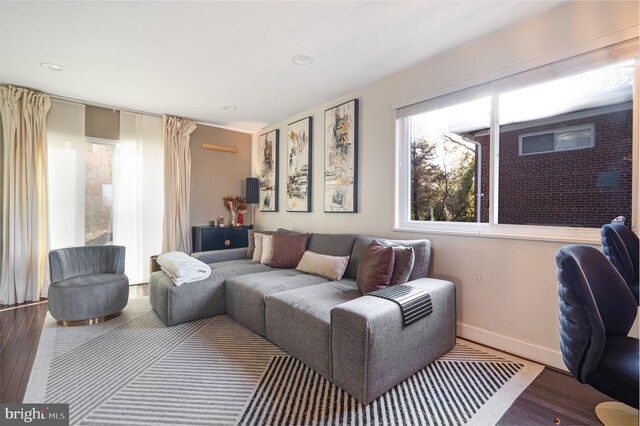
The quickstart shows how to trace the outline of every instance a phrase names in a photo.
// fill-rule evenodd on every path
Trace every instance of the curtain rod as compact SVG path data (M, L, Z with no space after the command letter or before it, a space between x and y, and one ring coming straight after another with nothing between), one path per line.
M114 111L122 111L126 112L143 114L156 117L162 117L162 114L152 113L144 111L137 110L108 105L94 102L90 102L73 98L61 96L49 93L50 98L56 100L71 103L87 106L92 106L106 109L110 109Z
M55 100L88 106L92 106L102 108L138 114L143 114L155 117L162 118L163 114L154 113L132 109L97 103L95 102L90 102L73 98L61 96L49 93L47 93L50 97L50 98ZM228 130L249 134L253 134L253 132L242 129L227 127L189 119L197 124ZM188 119L188 117L183 117Z

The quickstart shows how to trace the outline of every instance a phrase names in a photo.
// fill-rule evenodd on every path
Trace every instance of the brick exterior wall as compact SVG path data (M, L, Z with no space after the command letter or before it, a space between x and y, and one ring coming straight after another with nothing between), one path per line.
M562 226L574 226L598 228L619 215L625 215L630 221L632 204L632 110L626 110L500 133L499 222L503 224L524 224ZM588 123L595 123L595 144L593 148L519 156L519 135L533 132L546 131ZM481 221L489 222L489 189L490 153L489 135L475 137L482 146L482 191L484 195L482 202ZM598 175L603 172L619 172L619 181L616 187L598 186Z

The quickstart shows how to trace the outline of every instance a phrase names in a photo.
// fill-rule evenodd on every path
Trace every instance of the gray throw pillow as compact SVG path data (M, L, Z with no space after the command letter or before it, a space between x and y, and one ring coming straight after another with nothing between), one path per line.
M385 246L390 247L393 249L395 257L393 274L391 278L390 285L402 284L408 282L415 262L415 254L412 247L407 247L387 242L385 242Z

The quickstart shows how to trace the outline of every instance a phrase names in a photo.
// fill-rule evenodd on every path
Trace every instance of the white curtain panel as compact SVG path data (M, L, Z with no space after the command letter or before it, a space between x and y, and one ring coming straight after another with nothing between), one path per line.
M126 258L125 271L131 284L148 282L150 256L160 254L162 247L162 226L164 193L163 188L163 153L162 120L157 117L120 111L120 138L114 168L113 232L114 244L126 246Z
M131 284L148 282L150 256L160 254L162 246L163 184L163 153L162 120L158 117L120 111L120 140L103 140L114 147L113 168L113 193L112 216L113 244L126 246L125 272ZM49 163L49 210L51 249L85 246L85 215L86 211L85 192L86 165L85 158L87 139L85 135L85 106L80 104L54 100L48 117Z
M189 142L191 133L196 129L196 125L190 120L164 115L163 120L164 160L164 191L165 195L164 202L163 244L162 249L163 253L174 251L180 251L191 254L190 205L190 176L191 162Z
M50 228L50 249L81 246L85 246L85 106L77 103L53 100L51 109L47 118L48 158L49 220Z
M39 300L43 289L46 295L48 240L47 217L47 145L46 116L51 106L51 100L47 94L10 86L0 86L0 112L2 119L4 154L3 210L2 267L0 282L0 304L13 304Z

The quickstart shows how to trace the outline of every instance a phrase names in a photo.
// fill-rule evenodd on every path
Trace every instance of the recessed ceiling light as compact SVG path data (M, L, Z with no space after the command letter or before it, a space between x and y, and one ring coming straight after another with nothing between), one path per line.
M222 106L222 109L226 111L233 111L237 110L237 107L233 105L226 105Z
M308 65L312 63L314 58L309 55L305 54L298 53L300 54L295 54L291 59L292 62L297 65Z
M44 63L39 64L44 68L55 71L62 71L65 69L61 66L53 63L42 62Z

